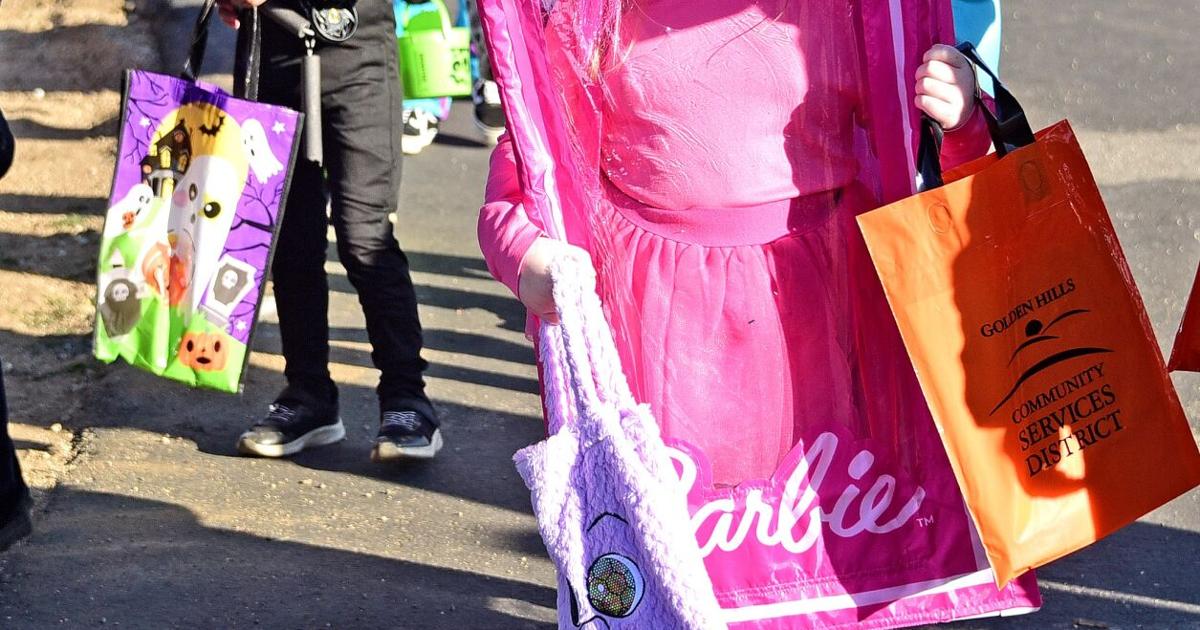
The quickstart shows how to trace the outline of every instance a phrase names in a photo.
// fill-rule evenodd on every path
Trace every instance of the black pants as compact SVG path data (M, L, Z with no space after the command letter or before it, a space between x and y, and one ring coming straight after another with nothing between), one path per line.
M385 409L405 400L426 401L422 372L427 365L421 357L422 335L408 261L395 238L388 214L397 209L400 178L402 97L396 54L394 13L389 0L358 0L359 30L347 43L317 45L322 67L322 111L325 169L301 158L295 169L272 269L288 386L281 398L294 398L315 406L336 402L336 390L329 374L328 284L324 268L327 244L326 198L330 199L339 255L364 311L374 364L383 373L377 390ZM306 53L300 40L264 19L260 100L299 109L301 105L300 60Z
M13 442L9 436L7 428L8 416L2 373L0 373L0 524L5 522L13 515L18 503L29 493L22 477Z

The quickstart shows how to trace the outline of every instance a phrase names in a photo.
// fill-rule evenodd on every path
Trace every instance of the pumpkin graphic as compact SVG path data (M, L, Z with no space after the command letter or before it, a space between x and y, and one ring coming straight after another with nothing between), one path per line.
M220 333L188 332L183 335L178 351L177 356L180 363L197 371L219 371L225 369L227 358L228 340Z

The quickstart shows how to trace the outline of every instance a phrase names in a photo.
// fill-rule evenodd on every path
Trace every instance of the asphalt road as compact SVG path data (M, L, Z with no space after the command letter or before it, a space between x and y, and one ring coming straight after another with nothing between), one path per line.
M480 203L488 151L476 141L467 108L459 104L436 145L405 163L404 202L396 229L413 262L432 364L430 388L445 419L448 451L431 466L381 469L365 459L375 419L369 351L355 297L336 261L330 262L335 369L350 437L345 443L282 462L233 457L233 441L281 385L277 330L266 322L244 397L234 398L176 388L129 369L113 368L89 400L82 454L53 498L32 541L11 551L0 579L0 628L116 626L128 627L549 628L553 619L553 571L540 546L525 490L508 459L515 450L538 439L541 430L532 355L521 333L522 310L488 275L475 246L474 215ZM1169 347L1200 253L1200 86L1195 79L1200 3L1101 0L1006 0L1003 73L1038 127L1068 117L1082 138L1163 346ZM1193 492L1120 533L1041 572L1046 607L1034 616L957 624L962 628L1138 628L1200 628L1200 493ZM1195 428L1200 422L1200 378L1186 375L1175 380Z

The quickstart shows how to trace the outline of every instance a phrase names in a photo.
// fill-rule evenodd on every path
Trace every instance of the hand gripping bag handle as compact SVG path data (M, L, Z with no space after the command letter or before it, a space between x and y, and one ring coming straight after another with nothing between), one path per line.
M964 42L955 47L977 68L981 69L993 79L995 112L988 108L977 95L975 104L983 113L997 155L1003 157L1013 150L1032 144L1035 138L1023 108L1013 94L1009 91L996 74L984 61L970 42ZM939 157L944 132L938 123L927 116L922 116L917 163L917 168L922 180L920 190L925 191L944 185Z
M257 9L248 8L239 12L240 27L237 36L237 45L234 68L234 95L240 98L257 100L261 51L260 21ZM189 52L180 76L187 81L196 82L200 73L207 47L209 30L213 14L216 9L216 0L205 0L201 6L194 25Z
M985 106L983 112L998 155L1002 157L1012 150L1032 144L1036 139L1030 126L1024 110L1018 101L1000 80L998 76L983 60L971 42L964 42L955 47L973 63L976 68L981 69L993 79L994 87L995 114Z

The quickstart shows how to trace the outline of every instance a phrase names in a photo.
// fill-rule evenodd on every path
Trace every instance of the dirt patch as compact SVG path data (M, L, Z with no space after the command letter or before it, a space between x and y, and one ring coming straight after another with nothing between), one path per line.
M127 13L125 0L5 0L0 15L0 104L17 137L17 159L0 186L0 367L4 371L12 417L11 429L30 482L36 489L49 490L66 471L82 438L77 431L87 390L106 369L90 358L96 256L114 164L122 78L125 68L158 66L150 21Z
M148 27L138 15L125 13L124 0L6 0L0 15L0 50L5 50L4 63L0 63L0 88L5 90L86 91L119 89L122 72L131 65L144 67L158 62L153 39L147 36Z

